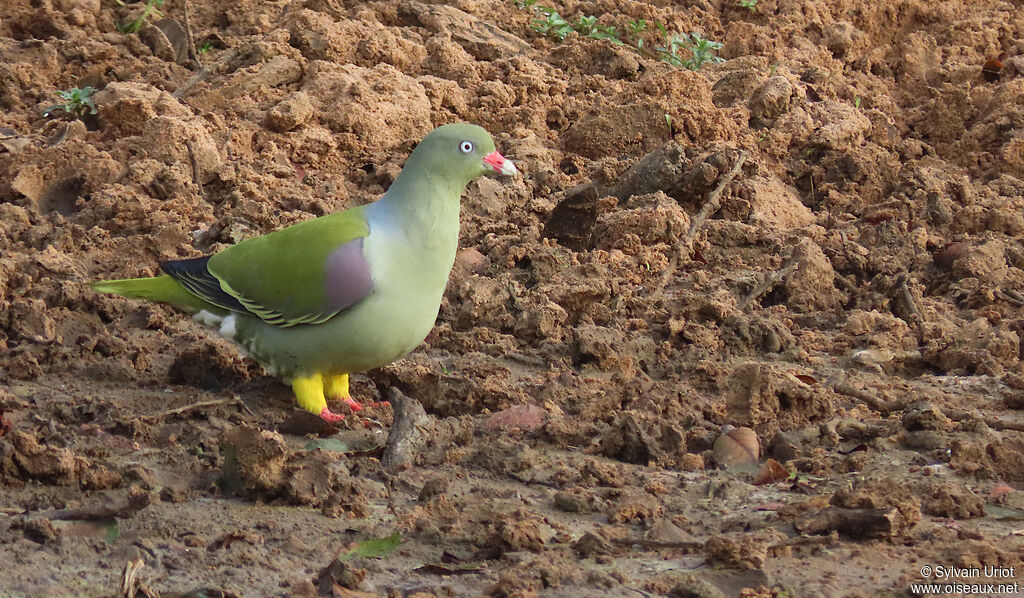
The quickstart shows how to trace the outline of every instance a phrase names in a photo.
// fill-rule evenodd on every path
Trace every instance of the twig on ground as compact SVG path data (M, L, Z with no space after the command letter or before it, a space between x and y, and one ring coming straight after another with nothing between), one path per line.
M94 504L72 509L60 509L36 513L30 513L30 515L39 515L51 520L80 521L90 521L105 520L113 518L125 518L130 517L147 506L151 503L151 495L146 491L130 492L127 500L118 503ZM133 491L138 489L133 487Z
M1006 430L1017 431L1024 431L1024 422L1014 421L1009 421L993 417L987 417L967 411L951 408L943 408L942 412L945 416L958 423L968 419L978 419L985 423L989 428L1000 431Z
M854 387L850 384L844 381L840 381L829 385L838 393L846 395L859 400L865 403L872 408L884 415L905 409L906 406L898 403L893 403L872 395L866 391Z
M768 550L773 550L781 548L812 545L833 545L838 544L839 539L837 531L833 530L828 535L812 536L800 536L781 541L770 546Z
M192 30L190 23L189 4L188 0L183 0L184 22L184 27L186 35L188 47L188 57L196 62L201 67L203 66L196 49Z
M798 268L799 262L793 260L788 264L778 270L771 272L761 284L756 287L745 297L737 304L737 309L744 312L751 304L784 280L788 276Z
M251 415L255 416L255 414L237 395L229 398L197 402L177 408L166 411L159 414L142 416L145 419L162 419L176 415L180 415L189 411L203 408L231 404L237 405Z
M899 277L898 284L904 300L914 319L917 330L919 343L924 341L924 328L925 320L914 296L909 286L909 273L903 272Z
M735 163L731 170L723 176L716 188L710 193L699 211L692 221L688 232L672 247L670 263L655 286L653 287L651 296L655 297L662 293L670 278L674 273L683 255L685 249L689 248L693 239L703 226L706 220L720 208L722 193L737 175L740 171L748 156L746 151L741 150Z
M636 546L653 549L681 549L696 550L704 547L704 542L694 541L667 542L642 539L617 538L610 540L614 544L627 547Z
M205 80L215 73L220 71L221 67L234 61L239 56L239 51L235 48L231 48L224 53L218 61L206 64L192 77L174 92L171 95L176 99L181 99L190 93L193 87L199 83Z
M200 168L193 143L190 139L185 139L185 144L189 154L193 175L193 180L202 192L202 185L200 173Z
M137 558L127 563L123 571L122 576L117 593L117 598L139 598L140 594L143 598L159 598L159 593L155 592L144 585L139 577L141 569L145 566L141 558Z

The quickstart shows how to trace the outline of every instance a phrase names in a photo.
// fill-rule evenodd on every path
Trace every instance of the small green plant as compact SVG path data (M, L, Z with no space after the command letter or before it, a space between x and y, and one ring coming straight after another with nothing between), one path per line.
M683 34L669 34L664 24L659 21L652 22L666 41L665 45L651 49L647 46L643 35L648 29L648 21L641 19L627 21L625 35L628 42L624 41L617 27L598 24L598 17L591 15L580 15L574 23L569 22L554 9L546 6L534 6L538 0L516 0L516 4L519 8L538 12L544 17L533 19L530 25L531 29L558 42L562 41L571 33L576 32L582 36L594 39L606 39L617 45L623 45L643 55L657 58L674 66L697 70L707 63L721 62L723 59L713 54L724 46L720 43L704 38L699 33ZM691 56L685 59L682 50L688 50ZM756 0L742 0L752 2L756 5Z
M213 46L212 42L208 41L204 41L203 43L199 45L196 50L198 54L202 54L207 52L211 50Z
M859 109L861 105L861 98L860 96L856 96L854 101L854 105L856 109Z
M645 41L644 41L642 34L647 28L647 21L642 19L632 20L627 22L627 33L629 37L633 42L637 50L641 52L643 51Z
M123 33L137 33L142 27L150 14L160 17L164 15L157 9L162 6L166 0L148 0L141 14L135 20L124 23L115 23L116 28ZM123 0L114 0L121 8L126 6Z
M757 0L739 0L739 4L741 7L749 9L752 12L756 12Z
M541 7L537 9L546 17L542 19L534 19L531 25L533 30L557 41L562 41L566 36L575 31L572 25L561 16L558 12L551 8L547 7Z
M575 24L574 29L582 35L588 35L592 33L597 25L597 16L580 16Z
M53 112L60 110L68 117L79 118L87 113L90 114L97 114L97 108L90 96L97 90L89 85L81 88L75 88L65 91L56 91L57 95L65 102L56 104L47 109L42 116L46 117L50 117Z
M724 46L721 43L710 40L703 37L699 34L694 32L688 36L682 35L683 45L692 52L692 57L682 62L682 66L691 70L699 70L705 63L711 63L722 62L723 59L713 54ZM673 36L674 41L681 36Z

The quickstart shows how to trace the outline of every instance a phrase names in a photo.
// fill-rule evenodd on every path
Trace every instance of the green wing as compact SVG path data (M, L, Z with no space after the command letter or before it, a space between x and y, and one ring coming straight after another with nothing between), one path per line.
M286 327L302 324L315 324L324 322L372 291L368 268L361 253L362 240L370 232L361 206L293 225L273 233L245 240L209 258L207 268L225 293L236 299L245 309L270 324ZM330 266L339 249L350 244L362 265L357 263L353 273L352 264ZM358 288L345 299L339 299L327 284L330 277L335 287L347 283L344 279L351 275Z

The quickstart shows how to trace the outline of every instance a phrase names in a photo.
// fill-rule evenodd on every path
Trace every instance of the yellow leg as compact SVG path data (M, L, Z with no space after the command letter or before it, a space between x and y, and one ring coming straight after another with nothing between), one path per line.
M329 375L325 378L324 385L325 395L331 398L343 400L344 399L350 397L349 384L349 374L341 374L339 375Z
M330 411L327 405L324 392L324 377L320 374L315 374L307 377L297 377L292 380L292 387L299 406L306 410L316 414L327 421L339 421L345 417Z
M363 405L351 397L349 389L349 374L338 374L336 375L328 375L325 379L325 385L326 395L333 399L339 400L347 405L354 411L359 411L363 409Z

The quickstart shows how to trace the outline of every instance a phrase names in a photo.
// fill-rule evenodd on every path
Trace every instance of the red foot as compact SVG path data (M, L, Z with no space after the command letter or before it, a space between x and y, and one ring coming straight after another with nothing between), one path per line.
M329 423L333 423L338 422L345 419L345 415L332 412L328 407L324 407L320 414L319 414L322 419Z
M364 405L350 397L346 397L341 401L351 408L353 412L358 412L366 408L377 408L391 405L389 401L384 401L368 403Z

